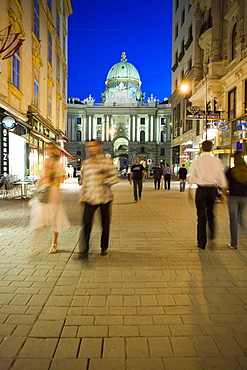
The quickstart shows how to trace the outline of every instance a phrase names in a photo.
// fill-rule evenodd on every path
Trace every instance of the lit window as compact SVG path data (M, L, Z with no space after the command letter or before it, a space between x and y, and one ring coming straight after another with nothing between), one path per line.
M39 37L39 16L40 18L39 4L37 0L34 0L34 34L35 34L38 39Z
M19 90L20 88L20 49L13 55L12 60L12 82Z

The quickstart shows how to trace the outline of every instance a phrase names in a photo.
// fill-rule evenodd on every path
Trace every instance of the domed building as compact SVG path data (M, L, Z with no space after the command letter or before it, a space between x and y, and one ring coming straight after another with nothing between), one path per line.
M105 83L106 87L105 91L101 95L102 100L101 103L95 103L95 99L90 95L84 100L73 98L68 99L68 110L67 135L71 141L68 145L69 152L79 159L78 163L74 162L73 165L79 167L81 162L85 159L86 155L84 148L85 141L93 139L101 140L104 148L104 153L108 153L112 156L116 168L120 170L129 164L132 165L136 156L140 157L142 162L145 167L150 169L157 163L165 164L170 162L170 136L171 108L167 100L161 103L152 95L147 99L141 88L142 84L138 70L131 63L127 62L126 53L122 53L120 62L113 65L108 72Z

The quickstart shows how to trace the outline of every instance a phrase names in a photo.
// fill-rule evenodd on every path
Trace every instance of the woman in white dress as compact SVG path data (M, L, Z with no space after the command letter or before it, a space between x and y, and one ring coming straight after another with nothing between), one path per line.
M58 246L58 237L59 233L69 228L70 224L64 208L60 187L60 183L63 181L64 173L64 169L60 162L60 153L54 144L48 144L47 151L48 158L45 160L38 186L38 188L43 187L48 187L48 198L46 202L40 202L37 198L31 199L31 216L30 225L32 229L37 229L47 225L51 226L53 237L52 244L49 253L56 253Z

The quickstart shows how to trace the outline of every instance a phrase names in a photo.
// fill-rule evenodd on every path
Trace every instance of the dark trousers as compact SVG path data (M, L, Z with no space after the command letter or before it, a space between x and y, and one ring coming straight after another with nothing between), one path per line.
M154 178L154 182L155 190L158 185L158 189L160 189L160 179Z
M134 198L134 200L138 201L138 196L139 194L139 199L141 198L142 192L142 180L135 180L134 178L133 182Z
M208 225L210 232L210 239L213 239L215 235L215 226L213 210L214 204L216 197L216 187L201 187L199 186L196 191L196 195L195 199L197 211L197 238L198 246L204 248L207 242L206 227L208 221Z
M165 181L165 191L166 189L170 190L170 185L171 175L167 174L165 174L164 183Z
M83 254L88 254L89 248L90 236L92 228L93 217L96 210L100 207L101 217L102 232L101 237L101 249L107 250L109 242L110 220L111 201L105 204L93 205L86 203L85 204L82 221L82 228L80 240L79 245L79 252Z

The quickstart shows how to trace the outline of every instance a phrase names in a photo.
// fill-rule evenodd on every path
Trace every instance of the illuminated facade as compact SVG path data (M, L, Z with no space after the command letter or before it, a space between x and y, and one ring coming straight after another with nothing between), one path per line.
M43 162L45 143L56 142L61 148L65 139L65 132L67 116L67 28L68 17L72 12L71 0L40 0L26 1L11 0L0 2L0 40L4 39L4 29L10 25L15 33L19 33L19 38L25 39L19 50L11 57L1 61L0 84L0 109L1 153L1 173L15 175L22 179L27 175L34 175L35 166ZM14 128L6 130L3 121L6 117L12 117L15 122ZM3 144L7 139L7 157L3 152Z
M173 0L173 36L172 95L170 99L172 107L172 159L174 168L187 159L193 159L192 151L197 152L200 144L206 137L214 142L214 153L220 157L225 165L229 165L231 153L237 149L242 149L246 154L246 137L245 132L246 128L247 86L247 40L246 36L247 22L247 4L245 0L234 1L192 0ZM190 86L189 92L185 94L181 92L181 85L185 80ZM224 121L227 125L220 123Z
M153 166L157 163L169 163L170 159L170 128L171 114L170 105L167 100L160 104L153 95L146 99L145 94L141 90L141 83L140 76L136 68L132 64L127 62L125 53L122 53L121 61L113 66L108 72L106 80L106 88L102 95L102 99L101 103L96 103L91 95L82 101L79 99L72 98L68 99L68 114L67 135L71 141L68 144L68 151L81 161L85 158L84 145L85 141L93 139L99 139L103 142L104 153L109 153L114 160L115 166L119 169L129 164L133 164L135 156L139 156L142 162L146 167ZM76 166L76 162L72 165Z

